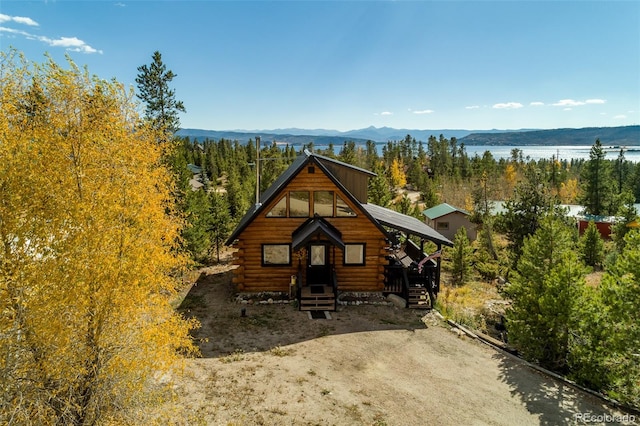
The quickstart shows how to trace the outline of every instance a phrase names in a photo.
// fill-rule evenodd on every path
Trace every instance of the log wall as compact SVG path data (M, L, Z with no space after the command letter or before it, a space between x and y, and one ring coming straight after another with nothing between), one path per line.
M290 191L334 191L357 213L357 217L326 217L325 219L339 230L345 243L366 243L365 266L343 266L343 250L330 248L330 259L335 260L335 264L339 291L382 291L383 287L385 258L385 236L381 230L368 219L359 205L354 205L333 183L320 169L316 168L314 173L309 173L307 168L303 168L281 192ZM291 276L306 270L306 248L291 253L291 266L262 266L262 244L288 244L292 242L291 234L308 218L267 218L266 215L282 196L277 195L241 233L235 245L238 249L233 261L238 266L234 271L233 281L240 291L252 292L273 291L289 291ZM313 216L313 204L309 214Z

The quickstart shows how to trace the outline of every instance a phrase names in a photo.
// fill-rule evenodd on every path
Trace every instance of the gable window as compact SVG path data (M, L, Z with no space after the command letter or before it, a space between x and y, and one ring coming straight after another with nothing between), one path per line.
M365 243L358 243L356 244L345 244L344 257L344 265L365 265Z
M318 214L319 216L330 217L334 215L334 191L314 191L314 214Z
M262 244L262 266L291 266L291 244Z
M336 195L336 216L341 217L354 217L357 215L356 214L346 203L339 195Z
M286 217L287 215L286 208L286 204L287 198L288 197L284 196L277 202L267 214L266 217Z
M439 230L448 230L449 228L449 222L437 222L436 225L436 229Z
M289 214L290 217L309 217L310 208L309 205L310 198L309 191L291 191L289 194L290 199Z

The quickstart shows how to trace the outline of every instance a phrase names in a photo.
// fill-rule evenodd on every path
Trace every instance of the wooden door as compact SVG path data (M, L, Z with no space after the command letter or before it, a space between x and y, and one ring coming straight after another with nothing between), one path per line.
M306 273L307 279L307 285L320 284L330 285L330 270L329 247L327 244L310 244L307 249L307 269Z

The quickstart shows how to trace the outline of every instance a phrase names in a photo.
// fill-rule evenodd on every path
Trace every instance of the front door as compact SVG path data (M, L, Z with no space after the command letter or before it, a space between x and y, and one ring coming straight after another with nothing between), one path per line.
M320 284L330 285L330 272L329 247L327 244L310 244L308 247L307 260L307 285Z

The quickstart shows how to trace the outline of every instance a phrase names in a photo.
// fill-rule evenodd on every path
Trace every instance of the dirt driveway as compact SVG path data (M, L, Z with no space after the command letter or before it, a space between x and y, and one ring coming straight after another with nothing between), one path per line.
M240 304L233 299L229 270L212 267L203 274L184 300L181 310L198 318L202 324L197 336L201 340L202 358L189 361L187 377L179 384L180 406L185 424L227 425L494 425L637 424L640 419L610 408L594 397L544 376L512 357L501 353L479 342L453 333L434 316L421 311L376 305L342 306L327 319L310 319L307 312L300 312L288 304ZM246 317L241 316L241 308L246 308Z

